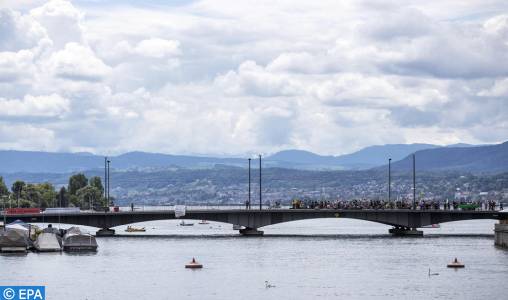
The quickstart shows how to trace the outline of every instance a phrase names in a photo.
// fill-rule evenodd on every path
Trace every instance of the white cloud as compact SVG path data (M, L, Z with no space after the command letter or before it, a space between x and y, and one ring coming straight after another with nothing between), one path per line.
M179 47L179 42L172 40L167 40L156 38L151 38L153 39L148 39L140 41L135 47L133 51L138 54L144 56L156 58L162 58L171 56L175 56L180 54Z
M69 100L62 97L56 94L47 95L37 96L27 95L21 100L0 98L0 116L22 116L33 117L31 116L40 117L58 117L69 111L70 105Z
M508 78L504 78L502 79L496 80L491 88L483 90L478 93L479 96L502 97L508 97ZM508 102L508 99L503 100Z
M46 66L48 70L51 70L54 75L58 77L73 80L98 81L107 76L111 69L110 67L105 64L98 58L95 55L90 48L74 43L68 43L63 50L58 51L52 54L48 61Z
M40 24L31 17L26 15L22 15L18 12L6 9L0 9L0 51L10 51L15 52L24 49L29 49L43 46L52 43L47 36L46 31Z
M51 129L41 127L36 125L26 124L13 124L6 122L0 122L0 145L1 149L10 149L14 150L21 149L39 151L57 151L59 148L56 143L55 134Z
M81 20L84 15L68 1L60 0L51 0L41 6L31 10L30 15L40 23L45 29L57 49L63 48L68 43L72 42L81 43L86 42L83 36L83 28L81 24Z
M32 79L32 75L34 74L34 68L33 62L34 56L32 52L28 50L21 50L17 52L0 52L0 82L26 81Z
M383 3L368 1L259 1L254 5L238 1L196 1L176 6L162 5L154 7L136 3L98 2L86 3L55 0L44 3L2 2L0 14L0 119L4 128L26 129L30 136L39 134L50 142L38 138L21 142L4 131L0 135L0 147L63 150L83 149L106 153L139 150L176 153L237 153L270 152L286 148L301 148L328 154L344 153L373 144L414 142L441 143L453 142L490 143L506 140L508 45L507 4L502 1L392 1Z

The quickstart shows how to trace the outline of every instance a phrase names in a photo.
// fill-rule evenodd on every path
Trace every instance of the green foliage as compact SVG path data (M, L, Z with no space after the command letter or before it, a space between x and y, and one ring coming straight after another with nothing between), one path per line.
M24 181L23 181L18 180L14 182L11 188L11 190L14 194L17 200L20 197L21 193L26 185Z
M80 207L80 201L76 195L69 195L69 206L72 207Z
M54 206L63 207L68 207L69 205L69 195L66 188L62 186L57 196L57 204Z
M2 176L0 176L0 196L7 196L9 195L9 191L6 185Z
M90 186L94 187L98 190L100 191L101 195L104 193L104 188L102 184L101 177L97 176L93 176L95 177L90 178L89 183Z
M57 192L52 184L47 182L38 184L26 183L22 181L17 181L13 184L12 189L13 194L17 200L12 204L16 207L38 207L42 208L53 207L65 207L72 206L86 208L88 209L105 205L105 202L102 196L103 189L100 177L91 177L90 184L84 174L76 174L69 177L69 188L63 187ZM3 202L9 203L7 200Z
M68 189L70 195L76 195L77 191L82 188L88 185L88 181L86 177L83 173L79 173L79 174L72 175L69 179Z
M21 198L29 202L30 203L29 207L38 207L43 208L55 206L57 194L52 184L49 183L33 184L28 183L24 188L21 193ZM22 205L20 202L20 206Z
M35 207L29 200L21 199L19 205L19 207L26 208Z
M88 185L78 190L76 194L80 203L80 207L85 208L92 209L97 206L103 207L102 195L101 191L95 187Z

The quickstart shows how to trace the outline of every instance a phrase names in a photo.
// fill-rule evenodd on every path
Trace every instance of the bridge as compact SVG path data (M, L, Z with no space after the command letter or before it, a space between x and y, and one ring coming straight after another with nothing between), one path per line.
M240 209L192 209L186 211L184 217L176 218L174 210L131 211L127 212L92 212L70 213L62 214L52 213L5 215L6 223L19 219L28 223L59 223L81 225L100 228L96 235L110 235L114 234L113 228L117 226L149 221L160 220L186 219L197 220L207 220L233 224L242 226L240 233L244 235L261 235L264 233L258 229L269 225L306 219L329 218L349 218L370 221L392 226L389 232L395 235L420 235L424 233L416 229L429 225L455 221L479 219L487 219L500 220L500 223L506 223L508 219L508 212L488 211L444 210L427 210L385 209L381 210L371 209L354 210L350 209L266 209L260 210Z

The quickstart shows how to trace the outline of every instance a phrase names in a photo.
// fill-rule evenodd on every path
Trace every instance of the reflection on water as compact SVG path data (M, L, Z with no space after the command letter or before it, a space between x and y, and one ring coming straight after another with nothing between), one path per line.
M43 254L31 253L21 256L0 256L1 275L0 285L46 285L47 299L292 299L427 299L431 298L452 299L504 298L508 292L508 251L493 246L493 221L481 220L447 223L436 229L424 229L426 238L394 238L387 235L388 226L356 220L321 219L279 224L264 228L266 237L240 237L231 225L212 222L208 225L178 226L178 221L162 221L135 224L148 229L144 234L156 236L131 238L115 237L98 239L99 249L96 254ZM467 265L464 270L452 270L445 267L455 256ZM205 266L202 270L188 270L183 267L194 257ZM116 227L117 233L128 235L140 234L123 232L126 227ZM277 287L266 289L265 280ZM456 235L469 233L478 234L472 237ZM439 276L428 276L429 268Z

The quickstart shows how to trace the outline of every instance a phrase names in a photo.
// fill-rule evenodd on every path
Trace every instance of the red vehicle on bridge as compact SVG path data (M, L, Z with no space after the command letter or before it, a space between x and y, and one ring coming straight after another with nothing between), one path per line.
M39 208L7 208L6 207L5 212L7 215L26 214L37 214L41 213L41 209Z

